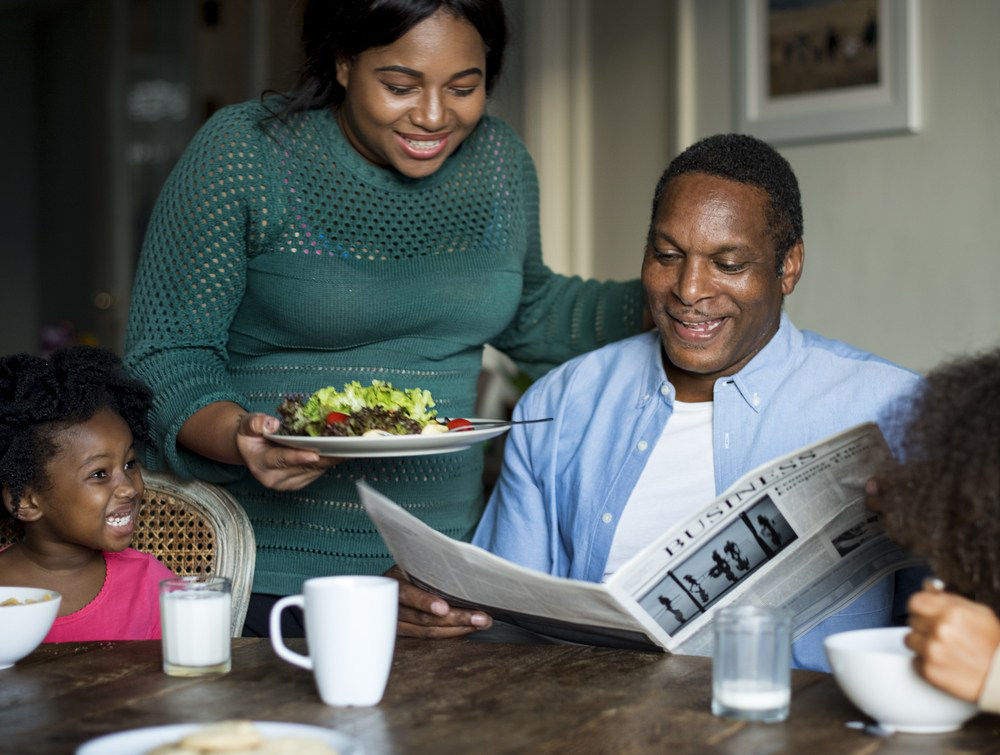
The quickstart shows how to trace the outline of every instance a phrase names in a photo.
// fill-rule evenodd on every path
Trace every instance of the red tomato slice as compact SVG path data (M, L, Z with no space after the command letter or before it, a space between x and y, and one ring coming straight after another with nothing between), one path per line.
M462 418L456 418L448 421L446 425L449 430L473 429L473 425L469 420Z
M335 424L341 422L347 421L349 419L349 415L340 412L332 411L326 417L326 424Z

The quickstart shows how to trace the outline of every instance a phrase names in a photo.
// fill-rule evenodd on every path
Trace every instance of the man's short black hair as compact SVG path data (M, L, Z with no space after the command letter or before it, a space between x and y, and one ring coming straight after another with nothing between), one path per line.
M740 134L718 134L703 139L686 149L670 163L658 181L654 195L650 231L652 238L652 224L661 200L670 181L679 176L691 173L703 173L754 186L764 191L769 197L766 213L767 228L775 244L777 269L780 275L788 250L803 237L803 216L797 179L788 161L766 142L751 136Z

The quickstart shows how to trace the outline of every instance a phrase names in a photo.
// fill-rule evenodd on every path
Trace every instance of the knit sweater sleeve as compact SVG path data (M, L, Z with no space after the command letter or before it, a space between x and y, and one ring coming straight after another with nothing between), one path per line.
M216 463L181 448L176 442L178 430L193 413L211 403L222 401L245 403L232 386L226 372L228 330L245 291L248 247L254 233L266 235L269 198L279 195L270 186L270 176L251 108L236 106L219 111L200 129L169 176L156 203L145 238L133 288L125 348L125 367L152 389L155 397L150 417L151 437L145 461L152 468L168 467L183 477L194 477L221 483L245 474L245 468Z
M577 355L639 332L643 320L644 298L639 280L625 282L585 280L577 276L566 276L555 273L542 262L539 220L539 195L536 171L530 155L522 148L521 175L524 182L524 213L529 219L523 241L526 248L523 270L523 288L519 305L513 321L490 343L512 358L531 376L538 377L553 367Z

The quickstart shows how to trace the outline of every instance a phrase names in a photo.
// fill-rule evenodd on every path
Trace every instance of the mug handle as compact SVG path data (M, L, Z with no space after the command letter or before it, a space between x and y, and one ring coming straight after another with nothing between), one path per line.
M272 608L269 619L269 631L272 647L277 655L284 660L293 664L309 670L313 669L312 659L308 656L293 651L287 647L281 634L281 624L280 619L281 613L286 607L295 606L304 609L304 598L302 594L283 597L278 600Z

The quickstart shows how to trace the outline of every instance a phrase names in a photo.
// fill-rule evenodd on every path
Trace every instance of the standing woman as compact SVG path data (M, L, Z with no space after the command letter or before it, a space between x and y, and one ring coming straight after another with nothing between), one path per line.
M645 310L638 283L600 283L555 275L541 263L537 181L531 158L510 126L485 114L486 96L497 79L507 33L501 0L310 0L304 18L305 65L296 91L222 109L202 127L168 179L154 210L135 280L126 345L126 365L155 391L148 465L222 484L247 508L259 546L247 634L266 634L267 611L277 596L298 592L305 577L342 573L381 573L392 564L384 545L357 499L354 482L362 477L437 529L458 539L468 536L482 512L482 448L440 455L341 461L272 444L261 433L278 429L274 411L286 394L374 379L431 390L441 416L468 416L473 412L483 344L492 344L536 374L579 353L639 331Z

